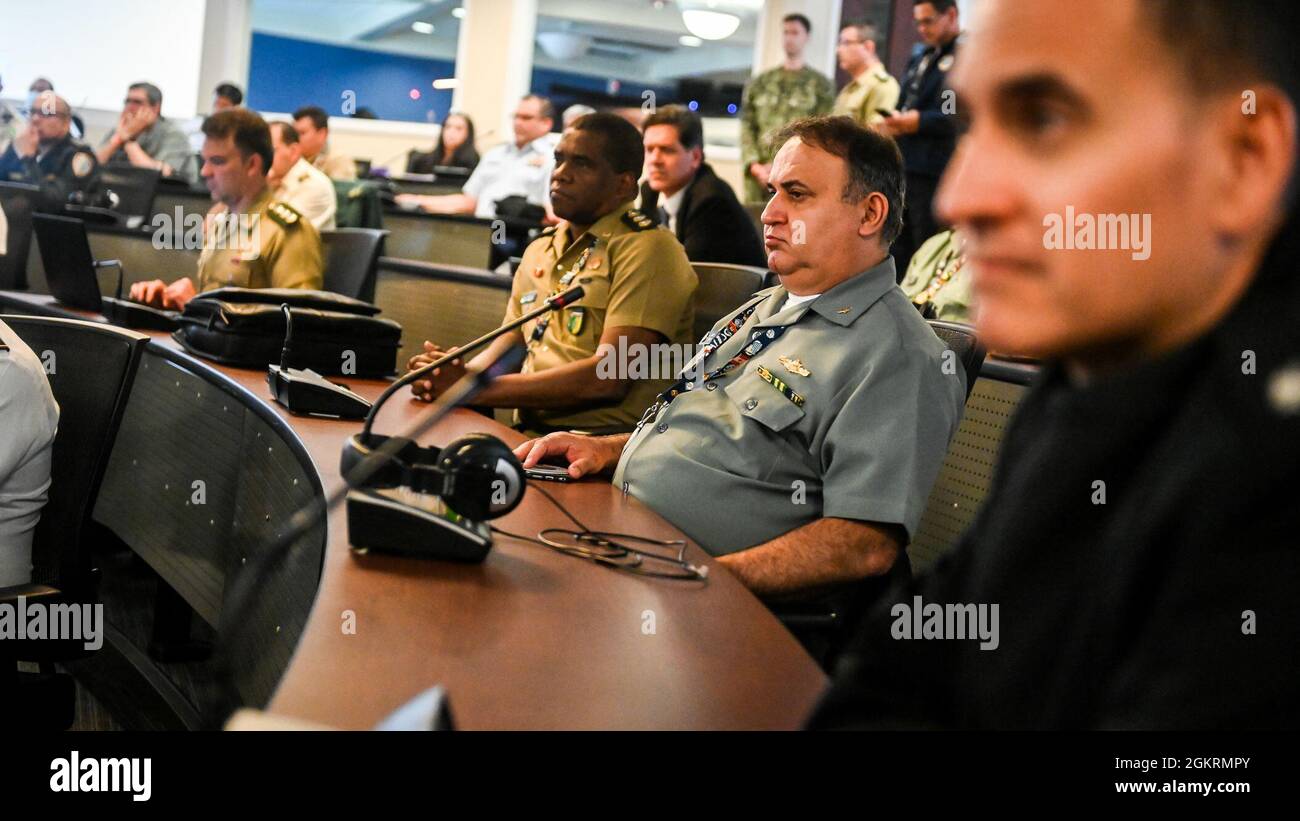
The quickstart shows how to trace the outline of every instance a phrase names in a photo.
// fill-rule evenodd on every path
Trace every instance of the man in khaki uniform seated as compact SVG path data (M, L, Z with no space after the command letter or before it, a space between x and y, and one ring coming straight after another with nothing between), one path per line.
M163 308L181 309L198 292L226 286L320 289L323 281L323 258L320 237L313 225L292 207L273 198L266 177L273 155L269 128L259 115L245 109L232 109L209 116L203 124L204 139L202 176L217 204L207 215L204 246L195 280L185 276L169 285L157 280L132 284L131 299Z
M304 159L335 181L352 181L357 179L356 166L353 158L340 152L331 151L328 145L329 133L329 117L325 110L317 106L306 106L293 113L294 127L299 136Z
M892 140L840 116L799 120L776 137L786 140L774 160L769 182L775 191L762 216L769 263L782 282L727 313L706 338L700 355L646 413L634 434L602 437L554 433L515 450L528 468L547 458L567 461L570 477L613 472L613 484L647 504L711 553L755 593L772 596L797 594L889 573L916 529L964 406L965 380L962 368L897 287L889 245L901 232L902 158Z
M516 425L531 432L576 428L599 432L630 430L672 373L661 379L632 379L633 370L611 360L631 351L654 351L653 345L690 343L694 318L693 299L698 280L678 240L632 207L643 162L642 136L633 125L613 114L591 114L577 120L557 145L551 185L552 203L562 222L529 245L516 273L505 321L513 320L558 292L580 284L586 293L576 305L533 321L495 341L480 357L480 364L496 358L512 345L526 343L529 351L520 373L502 376L474 400L481 406L516 408ZM417 397L429 401L465 373L458 361L411 387ZM444 354L443 348L426 341L424 354L413 357L409 366L416 368Z
M896 108L900 94L900 85L887 71L877 55L875 29L872 25L849 23L842 26L837 47L838 63L852 78L837 95L832 114L852 117L859 124L869 126L882 121L884 117L879 111L892 111Z
M268 184L275 198L291 206L310 221L318 231L331 230L336 227L337 198L333 183L328 176L314 167L303 158L297 133L291 124L283 122L271 122L270 126L274 158L268 176Z

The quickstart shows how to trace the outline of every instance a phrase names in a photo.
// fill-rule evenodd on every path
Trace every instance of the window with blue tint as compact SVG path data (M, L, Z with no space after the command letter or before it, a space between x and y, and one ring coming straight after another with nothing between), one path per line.
M451 61L421 58L327 44L254 32L252 40L247 106L260 111L291 112L304 105L319 105L333 116L345 116L362 107L374 112L380 119L416 122L441 122L449 111L452 95L451 90L434 90L433 80L454 76L454 65ZM350 102L354 108L344 108Z

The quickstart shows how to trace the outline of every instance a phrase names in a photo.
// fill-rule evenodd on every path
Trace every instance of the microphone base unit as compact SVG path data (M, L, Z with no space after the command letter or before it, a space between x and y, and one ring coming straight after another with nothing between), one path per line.
M483 562L492 546L491 526L458 516L439 504L431 507L413 505L384 494L361 490L350 490L347 496L348 538L353 550L359 553L372 552L418 558L474 563Z
M310 369L296 369L274 365L269 365L267 379L269 388L276 402L296 414L336 417L350 419L363 419L371 409L371 403L342 385L331 382Z

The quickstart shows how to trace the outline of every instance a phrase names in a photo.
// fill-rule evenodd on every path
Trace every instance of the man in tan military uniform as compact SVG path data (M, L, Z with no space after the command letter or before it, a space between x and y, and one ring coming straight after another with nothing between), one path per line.
M677 344L681 352L691 341L697 279L678 240L632 207L642 166L642 140L636 128L613 114L592 114L579 120L558 144L550 195L562 222L529 245L515 276L505 321L513 320L542 304L549 296L580 284L586 293L577 304L525 324L522 328L497 340L474 364L482 367L514 344L526 344L529 352L520 372L501 377L476 398L477 405L517 408L516 425L531 432L575 428L598 432L629 431L672 376L672 371L641 373L626 360L640 352L658 360L656 345ZM430 401L465 372L457 363L412 386L416 397ZM446 352L428 341L425 353L411 358L411 368L422 366Z
M297 133L289 122L273 122L269 124L272 136L274 159L267 177L268 185L276 199L289 205L309 220L318 231L332 230L336 227L337 197L333 183L327 175L308 163L302 155Z
M967 323L974 323L974 304L973 281L970 270L966 265L961 240L955 229L948 229L928 239L913 256L900 287L925 318Z
M210 116L203 124L204 141L202 175L217 203L208 215L203 248L195 278L184 277L168 286L160 280L135 283L130 291L132 300L165 308L181 309L198 292L225 286L321 289L324 265L320 238L315 228L290 205L274 200L267 186L266 173L272 162L270 130L260 116L245 109L231 109Z
M332 179L342 181L352 181L357 179L356 166L353 158L340 152L331 152L328 146L329 133L328 114L318 106L306 106L295 111L293 115L295 129L299 136L303 156L309 163Z
M308 220L290 205L273 199L269 189L263 191L245 211L238 212L232 220L230 212L219 205L209 216L204 249L200 257L196 279L199 292L227 286L254 288L292 288L319 289L322 285L323 261L319 235Z
M837 58L840 66L853 79L838 93L832 113L851 117L861 125L870 126L885 119L880 111L894 111L900 95L900 87L896 79L889 74L877 56L874 26L850 23L842 26L837 47Z

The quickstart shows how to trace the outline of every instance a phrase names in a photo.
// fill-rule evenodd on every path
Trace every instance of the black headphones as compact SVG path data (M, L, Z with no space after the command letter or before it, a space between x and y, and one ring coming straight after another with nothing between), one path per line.
M412 440L392 438L403 443L393 458L360 485L359 489L410 487L413 491L438 495L455 512L473 521L483 521L507 514L520 504L526 485L524 469L513 452L504 442L488 434L476 433L459 438L442 448L420 446ZM387 436L356 434L347 440L341 455L341 470L344 477L351 475L355 467L391 439Z

